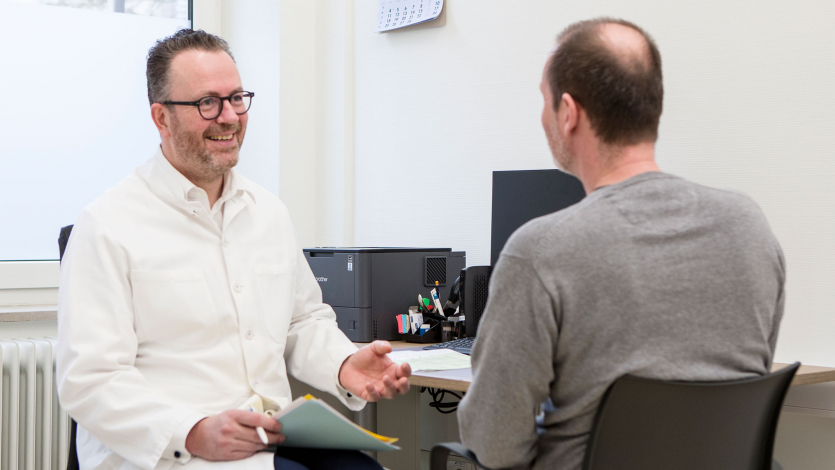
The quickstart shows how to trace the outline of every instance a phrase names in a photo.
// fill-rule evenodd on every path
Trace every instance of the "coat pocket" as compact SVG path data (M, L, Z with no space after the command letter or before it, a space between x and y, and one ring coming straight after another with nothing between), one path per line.
M196 270L171 270L159 271L133 270L131 274L131 280L136 327L139 341L161 344L175 349L196 349L214 345L219 340L221 329L217 310L202 271Z
M261 309L266 327L272 338L281 344L285 343L295 304L295 290L296 264L266 264L264 265L255 265L254 270Z

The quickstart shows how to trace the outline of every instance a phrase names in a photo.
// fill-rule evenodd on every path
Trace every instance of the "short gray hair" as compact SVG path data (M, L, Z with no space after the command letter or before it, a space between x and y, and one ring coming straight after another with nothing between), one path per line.
M146 71L148 95L150 104L161 103L168 99L168 80L170 65L176 55L187 50L201 50L210 52L221 51L226 52L234 60L228 44L224 39L201 30L181 29L171 36L159 40L149 51L147 58L147 66Z

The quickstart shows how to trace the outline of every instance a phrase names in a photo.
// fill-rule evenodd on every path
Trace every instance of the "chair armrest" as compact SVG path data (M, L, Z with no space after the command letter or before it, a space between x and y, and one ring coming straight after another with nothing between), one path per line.
M447 466L446 465L448 456L452 452L459 455L465 459L482 468L489 470L480 463L478 461L474 453L472 452L460 443L450 442L452 443L439 443L432 447L430 459L430 470L446 470Z

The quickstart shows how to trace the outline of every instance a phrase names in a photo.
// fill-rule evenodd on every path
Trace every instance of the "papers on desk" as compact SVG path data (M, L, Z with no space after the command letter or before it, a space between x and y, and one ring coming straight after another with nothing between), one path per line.
M447 349L439 350L427 350L409 351L397 350L387 355L397 364L408 363L413 372L420 371L436 371L471 368L471 360L470 356Z

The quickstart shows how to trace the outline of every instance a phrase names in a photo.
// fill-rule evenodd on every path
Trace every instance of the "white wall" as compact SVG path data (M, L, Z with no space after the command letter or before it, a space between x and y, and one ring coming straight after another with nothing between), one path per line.
M315 69L316 89L316 203L315 224L316 230L314 242L315 246L352 246L354 234L354 101L354 59L353 50L354 38L353 0L327 0L316 4L316 65Z
M280 125L279 94L280 40L280 26L279 3L260 0L238 0L234 2L217 0L194 0L194 14L193 27L223 37L229 44L241 76L244 89L256 93L249 114L248 126L237 169L250 179L276 194L279 194L279 135L278 130ZM250 13L257 10L256 16Z
M553 164L539 123L542 101L538 88L542 67L559 31L573 21L604 15L623 17L641 25L655 37L663 57L666 93L657 152L662 169L708 185L743 190L760 203L785 251L788 267L788 300L776 360L835 366L835 317L832 313L835 302L835 184L835 94L830 85L835 82L835 3L825 0L801 2L666 2L661 0L565 2L514 2L450 0L446 4L446 26L373 34L377 1L357 1L355 15L356 242L361 245L440 245L468 251L468 264L488 264L492 170L551 168ZM434 223L418 224L419 217Z
M279 135L276 131L280 125L279 99L280 33L279 23L280 19L278 2L270 2L254 0L237 0L233 2L223 2L220 12L222 20L221 36L228 40L242 78L243 88L256 94L249 112L249 120L238 169L250 179L277 194L280 180L279 155ZM240 34L241 31L251 31L253 34Z
M220 35L229 41L246 88L257 93L251 111L246 143L242 149L239 171L278 195L287 205L293 218L298 238L303 246L340 245L350 244L353 237L353 52L353 0L325 0L313 2L305 0L206 0L195 4L195 26Z
M544 15L544 2L516 2L500 7L500 2L471 2L451 0L445 3L446 25L436 28L408 29L379 34L373 33L377 2L358 2L356 10L356 240L360 245L403 246L440 246L467 251L468 265L490 264L490 219L492 170L552 168L551 158L539 124L541 100L538 89L541 71L559 25Z

